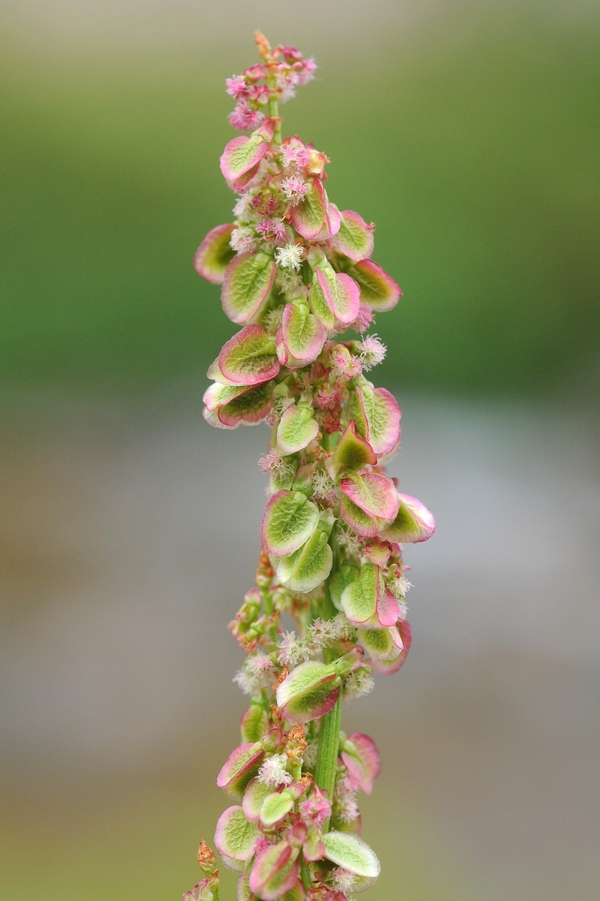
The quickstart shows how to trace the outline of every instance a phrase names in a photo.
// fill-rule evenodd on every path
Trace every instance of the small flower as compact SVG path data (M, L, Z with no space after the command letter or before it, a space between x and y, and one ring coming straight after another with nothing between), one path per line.
M309 185L304 181L296 176L292 175L281 182L281 188L287 200L291 201L293 205L297 204L305 195L309 189Z
M241 130L246 130L251 131L256 129L264 119L264 115L260 112L250 107L248 103L244 100L240 100L232 112L229 116L229 121L232 126Z
M246 667L249 673L257 677L263 679L269 676L273 668L273 664L269 657L262 651L258 651L258 652L248 657L246 661Z
M412 586L412 584L402 575L399 579L393 580L390 586L390 590L394 596L398 599L404 598Z
M346 618L343 614L339 614L330 620L323 620L319 618L315 619L309 630L309 636L312 643L318 648L322 648L337 640L348 637L349 625ZM350 631L354 631L351 627Z
M284 268L299 271L304 257L303 246L292 243L288 243L283 247L278 247L275 252L275 258L277 263Z
M317 68L317 64L313 58L309 58L302 61L298 74L298 83L300 86L304 86L314 78L314 73Z
M307 743L307 747L304 753L304 765L309 770L313 770L317 762L318 750L318 740L312 740Z
M277 413L280 417L289 407L294 406L294 398L287 396L280 396L275 400L274 407Z
M313 492L316 497L325 499L328 498L335 489L335 484L327 472L323 470L317 469L312 478L312 484Z
M252 206L256 212L263 216L272 216L277 209L277 201L273 194L268 190L263 190L256 193L252 198Z
M239 253L252 252L256 251L256 237L254 231L248 227L235 228L231 234L230 241L230 245L234 251Z
M393 564L389 570L386 579L386 586L393 595L398 600L404 599L412 585L406 578L404 574L405 570L401 565Z
M295 48L290 45L283 45L279 47L283 54L286 61L291 64L298 62L303 62L303 57L302 52Z
M295 96L295 89L299 82L299 73L287 66L281 65L277 74L276 79L280 102L284 103Z
M331 873L331 879L335 888L345 893L353 891L357 883L356 875L340 867L335 867Z
M291 270L284 270L278 269L276 276L276 284L282 292L286 293L293 299L299 296L305 296L309 290L303 283L299 273ZM277 309L282 317L283 311L283 307Z
M256 227L256 231L258 231L268 243L281 243L287 239L287 230L285 224L281 218L264 218Z
M245 69L242 73L247 82L251 84L258 82L261 78L265 77L265 70L262 65L256 64L252 66Z
M359 308L359 312L356 320L351 324L351 328L355 331L362 333L366 331L375 320L375 316L371 308L365 304L361 304Z
M341 430L341 415L339 410L337 410L321 415L320 421L323 431L328 434L333 434Z
M343 797L354 796L357 790L357 785L353 779L346 773L337 780L335 788L335 797Z
M339 545L345 549L348 555L358 557L362 554L362 546L360 540L356 534L345 527L338 524L336 531L337 540Z
M282 319L283 311L283 307L277 307L264 314L262 321L262 324L267 334L274 336L277 334Z
M294 167L303 168L308 165L310 158L309 151L298 138L294 137L284 141L280 149L281 162L285 168Z
M354 781L348 774L344 774L336 783L334 793L334 806L336 814L343 822L350 823L357 819L359 815L359 809L355 798L357 789L357 785Z
M247 90L251 101L253 104L262 105L266 104L269 99L269 88L265 85L253 85Z
M258 465L263 472L269 472L275 469L281 459L280 455L274 448L266 454L260 457L258 461Z
M359 358L364 370L368 371L382 362L386 355L387 350L385 346L380 340L377 335L368 335L358 345L360 352Z
M272 593L272 598L275 609L281 612L289 610L292 604L293 598L293 594L289 590L282 586L278 586Z
M292 478L294 471L292 463L273 449L259 459L258 464L263 472L268 472L281 479ZM267 486L267 493L269 493L269 489Z
M357 699L368 694L373 690L375 683L373 679L366 668L361 668L349 674L344 684L344 697L349 700Z
M232 681L246 694L251 695L255 692L255 685L254 681L244 669L240 669L234 676Z
M255 694L268 686L272 676L273 665L268 656L261 651L259 651L254 654L247 657L242 667L234 677L233 680L241 689L245 693L250 695Z
M243 75L241 75L226 79L226 92L236 100L246 96L248 92L248 86Z
M353 356L345 346L338 344L333 347L331 353L331 358L333 365L332 375L336 378L342 378L351 379L356 377L361 374L362 369L360 361L358 357Z
M310 646L305 640L298 637L294 631L285 631L279 643L278 661L283 665L292 668L310 659L312 652Z
M314 403L315 409L322 410L332 411L340 407L341 397L339 390L335 389L328 385L326 385L319 389L315 396Z
M287 758L285 754L276 754L266 758L259 770L258 774L258 778L260 782L270 788L275 789L282 785L288 785L293 781L290 773L286 771Z
M233 212L237 220L244 220L248 218L253 208L252 205L253 195L249 192L240 196L234 205Z
M321 829L327 819L331 817L332 808L330 802L316 785L310 797L300 804L300 813L304 821L308 824L314 825L317 829Z

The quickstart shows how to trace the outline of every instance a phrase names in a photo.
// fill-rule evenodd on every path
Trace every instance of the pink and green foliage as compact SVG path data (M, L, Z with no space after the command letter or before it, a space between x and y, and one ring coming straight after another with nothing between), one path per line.
M379 753L374 741L368 736L361 733L352 733L341 744L341 757L347 768L349 774L367 794L371 793L375 778L379 775L381 768Z
M380 873L378 857L360 836L361 820L356 798L358 788L370 794L381 767L375 742L361 732L345 736L340 729L342 703L370 692L373 672L394 673L404 664L412 640L404 603L408 587L402 544L425 541L436 528L432 515L420 501L399 491L383 465L400 443L400 408L391 392L373 385L364 375L385 357L385 347L375 334L365 335L377 312L393 309L402 293L394 280L374 260L374 227L353 210L339 210L325 191L327 156L296 136L282 138L278 106L311 79L316 65L291 46L272 47L257 33L260 63L227 80L227 91L236 101L230 124L249 133L230 140L221 158L221 172L237 196L233 223L212 228L193 258L197 274L221 286L223 310L242 329L226 342L208 373L213 382L204 395L204 417L212 426L228 429L265 422L272 428L269 450L259 463L269 477L269 495L261 525L261 550L255 583L229 627L247 656L235 680L251 699L241 722L241 742L222 767L216 782L234 802L218 819L214 842L225 865L239 873L239 901L341 901L369 887ZM203 842L199 861L205 878L184 896L184 901L219 901L215 856Z

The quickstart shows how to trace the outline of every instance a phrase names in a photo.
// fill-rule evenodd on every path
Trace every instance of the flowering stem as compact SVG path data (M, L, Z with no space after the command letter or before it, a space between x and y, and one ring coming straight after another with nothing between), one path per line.
M376 855L355 832L360 823L356 795L359 788L369 793L381 767L375 741L360 732L341 737L341 703L368 693L373 688L372 670L390 674L402 667L412 641L404 600L407 588L402 544L425 541L436 527L432 515L416 498L400 493L382 464L400 443L400 409L392 393L371 383L365 374L384 359L386 349L376 335L337 337L347 331L364 335L377 313L393 309L402 293L396 282L372 258L374 225L329 201L325 187L327 156L295 136L282 138L279 107L314 76L315 63L287 44L272 48L264 34L255 33L261 63L227 79L227 91L236 101L230 124L252 134L231 139L220 158L221 172L236 194L235 221L212 228L193 258L198 274L219 285L224 312L242 329L226 343L208 371L214 382L205 393L205 419L214 427L230 429L266 421L272 428L269 450L259 464L269 475L268 499L261 526L261 551L254 584L229 627L247 656L235 680L252 699L241 723L241 742L222 767L216 782L234 802L218 819L214 842L225 865L239 872L237 897L273 901L344 901L376 880L381 866ZM202 842L198 860L205 878L183 896L184 901L219 901L215 854ZM285 630L285 618L291 618L295 631Z

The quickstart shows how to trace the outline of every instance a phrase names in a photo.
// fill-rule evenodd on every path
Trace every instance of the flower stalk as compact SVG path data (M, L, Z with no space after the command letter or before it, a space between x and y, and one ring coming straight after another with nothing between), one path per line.
M386 350L376 334L367 334L377 313L394 309L402 292L394 279L372 260L375 228L354 211L338 209L325 190L327 155L296 137L282 137L279 107L314 76L315 63L290 46L272 47L261 33L255 35L261 62L227 80L227 92L237 101L229 122L246 133L228 142L220 161L222 174L237 196L233 222L212 228L193 258L198 274L220 287L224 312L241 329L226 343L207 373L213 382L204 395L204 418L214 427L229 429L266 422L272 430L267 451L258 463L269 478L269 496L261 526L261 550L254 584L229 627L247 656L234 679L251 700L241 722L241 742L222 767L216 781L232 801L216 823L215 844L225 866L238 873L238 901L343 901L373 884L381 869L375 852L361 839L357 791L370 793L381 766L374 740L363 734L341 732L342 703L370 692L373 672L394 673L404 664L412 640L404 603L408 587L402 545L426 540L436 528L432 515L420 501L398 491L397 481L387 476L384 466L400 442L400 409L391 392L374 386L365 374L384 359ZM184 901L219 901L215 854L203 842L198 856L204 879L184 896Z

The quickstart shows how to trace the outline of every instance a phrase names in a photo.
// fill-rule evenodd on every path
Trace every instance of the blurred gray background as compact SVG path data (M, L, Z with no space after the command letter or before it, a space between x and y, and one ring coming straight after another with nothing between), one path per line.
M403 409L403 444L389 471L435 512L439 529L429 543L406 550L414 586L407 600L415 641L405 668L345 710L345 728L371 733L381 748L384 772L364 808L364 836L382 857L383 875L368 897L447 901L593 901L600 892L599 508L598 104L600 35L597 11L590 3L387 2L255 3L142 0L124 5L25 0L2 7L3 241L2 429L0 435L0 650L1 901L56 901L177 897L198 879L194 852L228 802L214 786L217 771L235 743L245 700L231 680L242 656L225 628L253 581L266 480L255 464L269 437L265 427L215 433L200 419L206 367L234 328L221 312L217 288L199 282L190 258L207 229L229 218L232 199L219 177L218 156L230 136L223 79L254 62L253 28L317 56L320 77L284 110L284 128L314 142L331 157L329 196L377 223L375 256L405 288L402 303L376 323L390 353L372 379L393 389Z

